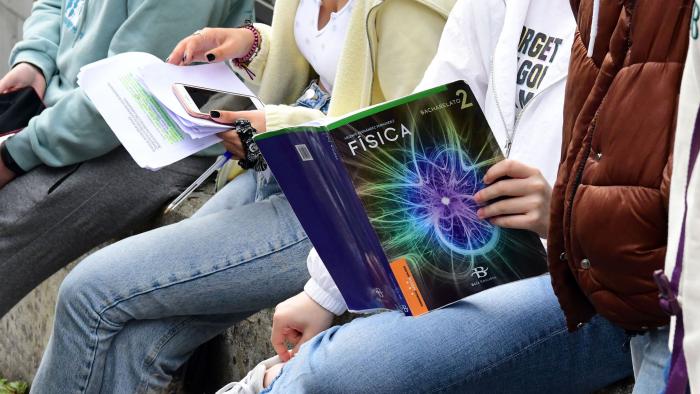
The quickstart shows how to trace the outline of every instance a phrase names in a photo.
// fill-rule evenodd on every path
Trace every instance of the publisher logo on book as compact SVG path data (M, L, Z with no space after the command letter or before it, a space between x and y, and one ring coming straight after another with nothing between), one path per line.
M489 277L489 267L477 266L472 269L470 274L473 279L476 279L470 284L473 286L477 286L491 281L497 279L493 276Z

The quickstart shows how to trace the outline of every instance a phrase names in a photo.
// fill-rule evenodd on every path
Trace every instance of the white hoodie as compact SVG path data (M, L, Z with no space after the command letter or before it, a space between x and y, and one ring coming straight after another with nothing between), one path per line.
M555 182L561 148L565 83L576 25L569 3L561 0L460 0L454 7L445 26L436 56L416 90L422 90L461 79L470 86L488 121L503 151L507 152L508 141L513 139L509 157L539 169L551 185ZM336 314L342 314L347 308L340 293L314 248L306 261L312 277L304 288L307 294L326 309Z
M691 388L691 392L700 392L700 164L696 163L689 183L687 181L688 169L691 140L694 131L700 133L700 130L695 130L696 120L700 106L700 42L698 38L697 21L693 21L695 27L691 26L691 38L681 88L674 147L673 167L669 207L669 223L666 265L666 275L671 278L675 267L686 195L687 190L687 218L682 273L679 289L679 298L683 311L685 335L683 345ZM671 343L675 335L671 334ZM695 7L699 7L696 0Z

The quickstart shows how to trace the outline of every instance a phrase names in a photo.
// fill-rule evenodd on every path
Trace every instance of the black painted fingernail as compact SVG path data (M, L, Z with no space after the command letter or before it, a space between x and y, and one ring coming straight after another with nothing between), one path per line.
M182 61L183 62L185 62L187 58L187 57L186 53L184 56L183 54Z
M220 118L221 116L220 112L218 111L211 111L210 114L211 117L214 118Z
M216 58L216 56L215 55L210 53L211 54L207 54L206 56L209 62L213 62Z

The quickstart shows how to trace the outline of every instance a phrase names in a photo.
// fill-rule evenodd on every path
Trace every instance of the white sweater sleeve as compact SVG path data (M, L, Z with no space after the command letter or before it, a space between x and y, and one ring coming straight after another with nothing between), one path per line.
M347 306L338 288L327 270L315 248L311 250L307 259L307 265L311 278L307 283L304 288L305 293L324 308L336 315L340 315L347 311Z

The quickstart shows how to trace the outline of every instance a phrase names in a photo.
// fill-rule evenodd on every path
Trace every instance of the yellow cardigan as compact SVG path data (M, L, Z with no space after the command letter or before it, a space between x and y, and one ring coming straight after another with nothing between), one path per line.
M378 103L410 94L420 81L425 70L435 55L441 34L448 15L456 0L355 0L343 52L340 57L328 115L336 117ZM268 131L296 125L325 116L320 111L286 105L294 103L314 76L312 68L298 49L294 36L294 22L299 0L278 0L275 5L272 26L257 24L262 37L261 49L249 66L256 76L252 81L244 72L238 72L257 93L266 105L266 119Z
M365 107L410 94L421 80L426 69L435 55L444 25L456 0L355 0L343 51L340 58L329 109L328 116L337 117ZM276 0L272 26L255 24L262 37L261 49L248 66L256 76L252 79L240 68L237 72L266 105L266 130L270 131L297 125L324 117L323 113L317 110L288 106L297 100L314 76L314 71L298 49L294 35L294 21L300 0ZM234 161L230 161L219 173L216 181L217 191L243 171Z

